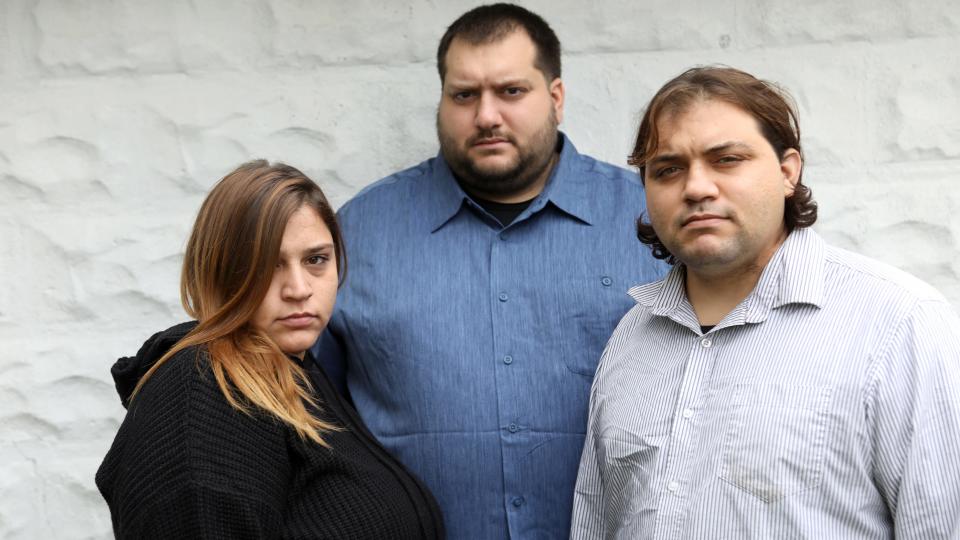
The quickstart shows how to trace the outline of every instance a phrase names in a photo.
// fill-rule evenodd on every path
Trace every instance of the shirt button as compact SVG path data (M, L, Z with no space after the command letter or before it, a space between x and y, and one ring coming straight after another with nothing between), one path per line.
M675 481L671 481L667 486L667 489L671 492L675 492L679 490L679 483Z
M682 411L682 415L685 419L689 419L693 417L694 413L690 408L686 408Z
M609 277L605 276L601 279L601 283L605 286L611 286L613 282L613 280Z
M705 348L709 348L713 345L711 339L707 338L703 338L700 342L701 346Z
M512 503L514 507L519 507L523 505L524 503L524 498L522 497L517 497L513 498Z
M505 292L501 292L500 294L499 292L498 298L501 302L505 302L508 300L509 296Z
M508 239L508 234L504 232L505 233L500 233L499 236L500 240L505 241Z
M509 365L513 363L513 357L510 355L505 355L502 360L504 364L505 364Z
M514 423L510 423L508 427L508 431L512 433L516 433L519 429L519 427Z

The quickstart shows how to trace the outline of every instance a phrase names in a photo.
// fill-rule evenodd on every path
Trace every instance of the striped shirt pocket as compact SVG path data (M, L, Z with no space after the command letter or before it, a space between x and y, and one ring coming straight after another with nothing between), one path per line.
M721 479L767 503L772 503L799 492L817 487L822 480L828 421L827 416L834 388L830 386L800 386L780 384L737 385L731 408L731 421L723 444L719 475Z

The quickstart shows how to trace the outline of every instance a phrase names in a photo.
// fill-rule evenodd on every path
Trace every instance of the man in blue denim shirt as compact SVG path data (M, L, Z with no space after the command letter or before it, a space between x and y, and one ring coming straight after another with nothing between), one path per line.
M633 302L625 292L631 286L659 279L667 269L636 241L633 222L644 210L644 190L633 173L580 154L557 127L563 116L564 88L560 76L560 42L542 18L518 6L500 4L473 9L452 24L442 39L437 56L442 88L437 121L441 155L370 185L339 210L351 268L328 331L313 351L330 375L343 381L370 430L430 487L440 504L451 538L560 538L568 535L574 485L584 434L590 384L606 339Z

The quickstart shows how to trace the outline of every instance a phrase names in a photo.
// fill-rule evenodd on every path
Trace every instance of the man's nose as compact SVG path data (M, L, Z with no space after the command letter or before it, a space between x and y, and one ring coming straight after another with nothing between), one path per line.
M698 201L706 199L715 198L718 194L718 190L714 175L716 173L705 165L697 161L689 164L684 186L684 196L687 200L694 201Z
M502 121L499 105L499 100L489 92L482 92L478 99L475 123L479 129L488 130L495 128L501 125Z

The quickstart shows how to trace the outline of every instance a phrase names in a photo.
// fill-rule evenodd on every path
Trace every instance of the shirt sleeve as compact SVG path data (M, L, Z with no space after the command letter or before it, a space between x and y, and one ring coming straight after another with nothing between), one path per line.
M604 397L603 387L611 357L617 354L623 342L630 337L632 315L628 314L621 320L607 344L599 362L591 388L587 428L575 489L570 538L578 540L590 540L607 537L609 533L605 527L605 512L606 496L604 488L604 471L600 461L602 453L597 451L602 443L600 436L603 431L601 413Z
M960 345L960 319L945 301L921 301L910 315L902 321L887 344L881 349L868 398L867 414L874 448L874 476L894 519L895 538L960 538Z
M587 540L607 537L603 527L603 512L604 496L602 486L602 478L601 465L598 460L597 449L599 432L597 424L596 379L591 394L587 431L575 488L570 538Z
M279 423L255 411L248 415L233 408L226 400L209 370L198 370L196 361L177 356L168 361L177 365L162 366L136 397L121 428L122 445L111 450L115 475L107 497L111 510L117 539L134 538L236 538L251 539L274 538L280 534L286 494L291 480L286 435Z

